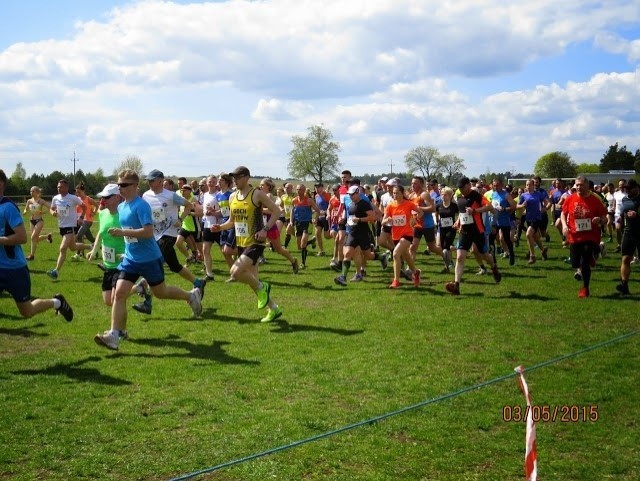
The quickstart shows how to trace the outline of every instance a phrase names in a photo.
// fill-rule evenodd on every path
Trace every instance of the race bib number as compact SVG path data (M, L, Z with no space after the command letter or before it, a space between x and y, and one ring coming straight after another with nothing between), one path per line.
M160 208L158 209L152 209L152 215L154 223L164 222L166 219L166 215L164 209Z
M472 224L474 223L473 216L469 214L465 213L461 213L459 216L459 221L460 219L461 224L466 225Z
M68 217L70 212L70 208L69 206L65 206L61 205L57 207L58 216L64 217Z
M576 219L575 222L576 230L577 232L581 232L590 231L592 228L591 219L587 218L588 219Z
M235 225L235 230L236 236L241 237L248 237L249 233L248 227L248 223L246 222L236 222Z
M453 225L453 218L450 217L440 218L441 226L442 227L452 227Z
M230 215L230 207L221 207L220 209L223 217L228 218Z
M393 216L392 217L392 226L401 227L406 225L406 217L401 215L395 215Z
M30 204L30 210L33 212L37 211L39 207L39 204L35 204L34 203Z
M494 209L499 210L501 210L501 204L499 200L494 200L492 203Z
M116 262L116 253L114 248L105 246L103 244L102 249L102 255L103 259L105 262L114 263Z
M357 225L358 221L356 216L349 216L348 221L347 220L348 225L353 226Z

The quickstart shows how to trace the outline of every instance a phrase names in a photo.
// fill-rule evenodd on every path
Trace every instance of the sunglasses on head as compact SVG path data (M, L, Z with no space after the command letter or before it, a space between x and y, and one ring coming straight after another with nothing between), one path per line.
M123 188L128 187L136 184L133 182L122 182L124 183L119 183L117 184L119 188Z

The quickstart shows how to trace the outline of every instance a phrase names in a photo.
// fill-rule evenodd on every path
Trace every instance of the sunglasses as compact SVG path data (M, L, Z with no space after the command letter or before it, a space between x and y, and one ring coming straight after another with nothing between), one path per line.
M122 182L124 183L119 183L117 184L119 188L125 188L136 184L133 182Z

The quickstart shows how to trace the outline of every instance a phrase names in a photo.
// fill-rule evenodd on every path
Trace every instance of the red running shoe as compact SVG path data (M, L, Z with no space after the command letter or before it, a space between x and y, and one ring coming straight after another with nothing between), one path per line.
M414 286L418 287L420 284L421 275L421 271L420 269L416 269L413 273L412 279L413 281Z
M590 296L589 288L585 287L584 287L580 289L578 295L579 298L586 298Z
M445 286L446 290L450 293L454 295L458 295L460 294L459 285L458 285L454 282L448 282Z
M389 284L389 288L394 289L396 289L400 287L401 285L399 281L399 280L394 279L390 285Z

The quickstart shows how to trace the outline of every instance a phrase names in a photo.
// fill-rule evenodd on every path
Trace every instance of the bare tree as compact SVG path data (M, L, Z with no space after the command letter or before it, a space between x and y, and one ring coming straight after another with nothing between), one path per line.
M436 177L441 173L439 162L440 155L438 149L434 147L426 147L422 146L411 149L405 156L405 163L409 172L413 174L418 170L425 179Z
M139 157L132 155L128 155L114 170L112 175L117 176L119 172L126 169L130 169L135 171L141 178L144 173L144 165L142 161Z
M458 157L454 154L447 154L440 157L439 162L440 168L446 181L447 185L451 185L452 181L453 181L462 176L462 174L465 168L464 160Z

